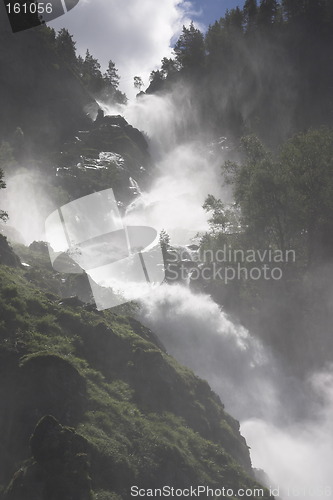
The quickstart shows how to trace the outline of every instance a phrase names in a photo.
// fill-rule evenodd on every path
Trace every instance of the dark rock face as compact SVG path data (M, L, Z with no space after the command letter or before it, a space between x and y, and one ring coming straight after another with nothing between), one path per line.
M4 30L0 31L1 52L0 57L0 107L2 116L7 118L0 123L0 132L5 138L20 126L30 147L27 153L48 151L74 133L79 128L83 127L88 121L83 109L87 106L97 105L82 85L79 79L69 67L60 59L52 48L52 34L47 28L41 27L12 35L3 4L0 10Z
M62 151L56 159L57 167L56 177L58 185L68 192L71 198L78 198L109 187L114 189L117 200L127 203L133 200L133 194L130 187L130 178L135 179L144 189L150 181L150 175L152 163L146 139L140 131L128 124L121 115L105 116L101 109L92 125L83 130L77 132L74 139L63 144Z
M55 355L42 354L32 357L22 364L21 368L22 386L22 391L25 396L24 410L27 418L30 413L32 419L40 418L44 413L50 413L58 418L67 425L75 425L82 413L85 399L86 388L84 380L74 366L62 358Z
M31 451L35 462L31 462L17 472L7 490L6 499L11 500L25 500L29 499L40 500L92 500L91 483L89 475L88 444L86 440L72 429L62 426L53 416L47 415L39 421L31 437L30 442Z
M33 356L19 365L19 352L0 350L0 360L1 364L0 371L0 393L1 403L0 426L2 433L0 444L2 450L7 449L9 455L19 461L26 460L29 456L27 452L27 444L37 422L46 414L51 414L60 419L63 424L72 426L76 425L81 416L85 406L86 396L86 389L85 382L74 366L65 360L55 355L42 354ZM13 461L6 459L6 453L0 453L0 483L7 476L13 474Z
M148 149L148 144L142 133L137 129L133 127L120 115L108 116L103 116L99 115L96 120L92 129L89 134L85 135L82 139L86 146L90 148L98 149L98 151L112 151L126 157L128 162L128 166L135 170L143 164L149 163L150 159Z
M29 245L29 249L35 252L42 253L40 254L48 255L48 248L47 243L46 243L42 241L34 241Z
M8 243L7 238L0 234L0 264L6 265L12 267L17 267L21 265L20 259L19 258L14 252L10 245Z

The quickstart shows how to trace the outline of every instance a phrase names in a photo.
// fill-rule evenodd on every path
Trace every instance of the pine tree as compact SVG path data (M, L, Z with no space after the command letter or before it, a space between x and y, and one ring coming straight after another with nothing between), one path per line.
M75 65L77 63L75 43L72 36L67 29L63 28L58 33L56 37L56 48L57 52L62 59L67 63L71 65Z
M104 76L106 82L110 85L116 90L119 86L119 82L120 78L118 74L118 71L114 63L111 59L108 64L108 67Z
M244 16L242 11L241 11L239 7L234 8L236 9L232 9L226 13L224 21L224 26L230 28L240 31L242 31L243 27Z
M161 62L162 62L161 69L162 72L164 77L172 76L176 74L179 70L179 65L175 59L164 57Z
M282 0L282 3L284 15L287 21L292 22L297 20L303 17L305 12L306 0Z
M149 79L151 83L157 84L164 81L164 75L162 70L153 70L150 74Z
M181 68L189 70L198 70L202 69L205 63L205 55L204 38L199 29L195 28L192 21L189 28L183 27L182 34L181 34L175 46L174 51L176 57L176 61L180 64Z
M246 0L243 8L243 12L245 25L247 31L251 31L255 28L257 20L258 9L256 0Z
M104 88L105 84L103 76L100 69L101 67L99 62L90 53L87 49L85 58L83 62L79 61L83 82L87 89L91 92L95 93L99 93Z
M93 77L98 77L100 73L100 68L101 68L100 64L97 59L94 58L90 53L88 49L87 49L85 58L84 63L83 65L86 72L88 74Z
M120 78L118 74L118 71L116 67L114 61L110 60L106 71L103 76L104 86L101 97L106 101L110 101L112 103L126 104L127 98L125 94L118 89L119 85Z
M279 10L279 6L277 0L261 0L261 1L258 14L258 24L262 26L267 26L273 24L277 19L277 15Z

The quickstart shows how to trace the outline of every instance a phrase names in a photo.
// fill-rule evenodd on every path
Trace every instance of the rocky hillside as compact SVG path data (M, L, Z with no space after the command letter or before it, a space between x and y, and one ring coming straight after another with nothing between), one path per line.
M128 500L131 484L146 488L158 488L166 485L181 488L203 484L213 487L246 488L258 487L254 480L247 446L239 431L239 423L226 413L218 397L207 384L168 355L153 333L131 317L131 305L115 311L97 312L93 306L84 304L77 298L62 299L56 291L61 291L64 277L51 270L42 244L16 248L25 264L21 264L1 235L0 294L0 402L0 468L1 500L86 500ZM269 498L268 492L259 498Z
M54 154L51 171L53 175L53 184L68 194L69 199L75 199L108 187L112 187L118 199L127 204L137 194L135 186L138 181L143 188L149 181L152 168L152 163L147 142L143 134L137 129L132 126L120 115L106 116L99 110L96 120L88 124L84 130L76 131L75 137L62 145L61 152Z

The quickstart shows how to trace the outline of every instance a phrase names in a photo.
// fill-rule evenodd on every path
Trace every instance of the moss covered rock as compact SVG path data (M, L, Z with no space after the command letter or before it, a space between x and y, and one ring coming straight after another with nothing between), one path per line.
M89 476L88 444L86 440L72 429L62 426L53 416L47 415L39 421L30 439L31 451L34 459L25 464L14 476L7 490L5 497L9 500L92 500L91 480Z

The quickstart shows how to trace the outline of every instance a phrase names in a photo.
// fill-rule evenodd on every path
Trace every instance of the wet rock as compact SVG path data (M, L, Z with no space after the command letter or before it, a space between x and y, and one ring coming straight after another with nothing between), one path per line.
M62 426L52 415L46 415L39 421L30 439L30 446L34 461L30 460L15 473L5 495L6 500L92 500L91 481L89 474L88 443L84 438L76 433L74 429Z

